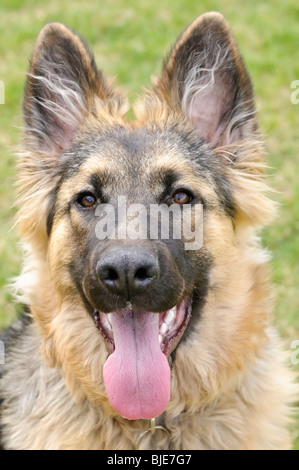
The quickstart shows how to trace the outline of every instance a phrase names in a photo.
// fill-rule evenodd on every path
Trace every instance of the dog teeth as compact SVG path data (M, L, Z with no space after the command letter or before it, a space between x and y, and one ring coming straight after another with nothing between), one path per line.
M169 326L172 325L176 317L176 307L175 307L168 311L168 312L164 319L165 323Z
M164 319L159 329L159 342L161 346L166 334L171 330L175 322L176 317L177 309L178 308L174 307L171 309L165 314Z
M166 323L162 323L161 327L160 328L160 333L161 335L165 335L165 334L168 330L168 325Z
M108 313L107 316L108 320L110 324L111 326L112 324L112 317L111 313Z
M112 332L111 320L111 316L112 315L108 314L109 315L103 314L101 318L101 321L103 325L106 329L107 330L110 332ZM110 319L109 317L110 315Z

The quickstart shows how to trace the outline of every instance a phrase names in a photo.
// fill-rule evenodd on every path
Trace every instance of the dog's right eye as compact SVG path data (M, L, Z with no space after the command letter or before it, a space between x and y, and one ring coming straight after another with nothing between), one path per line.
M91 193L85 193L83 194L82 194L78 197L77 202L79 205L85 208L90 208L94 206L96 202L96 197Z

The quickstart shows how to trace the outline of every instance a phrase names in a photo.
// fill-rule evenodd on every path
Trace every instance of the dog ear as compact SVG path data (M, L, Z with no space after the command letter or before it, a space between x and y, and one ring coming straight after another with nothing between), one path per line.
M155 91L161 99L166 100L171 107L178 111L182 111L194 125L200 137L210 143L213 147L217 147L233 143L244 138L255 129L253 93L251 82L244 65L235 40L228 25L222 15L217 13L208 13L201 16L188 27L176 43L165 65L160 79L156 82Z
M153 120L157 116L161 119L170 119L169 116L175 116L170 122L175 123L178 117L184 115L195 130L200 138L209 143L217 156L227 163L225 167L228 178L234 190L233 194L238 222L238 226L251 225L264 225L272 220L276 208L267 195L269 191L265 178L264 146L261 140L255 115L255 108L252 84L241 57L237 44L227 23L220 13L206 13L193 22L180 37L174 46L165 64L161 75L154 84L154 93L149 94L149 102ZM148 119L148 112L141 107L140 111L144 114L143 119Z
M25 89L23 108L26 130L27 144L35 150L45 152L49 154L59 155L70 146L87 113L91 113L95 103L95 96L102 100L113 98L113 92L96 67L93 56L81 38L63 25L58 23L50 23L43 28L38 37L32 56Z

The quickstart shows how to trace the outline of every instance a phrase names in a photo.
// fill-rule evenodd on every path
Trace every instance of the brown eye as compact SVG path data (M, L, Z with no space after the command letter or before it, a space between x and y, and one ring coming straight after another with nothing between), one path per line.
M96 202L96 198L93 194L89 193L86 193L79 196L78 201L79 205L85 208L89 208L94 206Z
M190 203L192 199L191 195L188 193L184 191L177 191L173 196L173 201L176 203L181 205Z

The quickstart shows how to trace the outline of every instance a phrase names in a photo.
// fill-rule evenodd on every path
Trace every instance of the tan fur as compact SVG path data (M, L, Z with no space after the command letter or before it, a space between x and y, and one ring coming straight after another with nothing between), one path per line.
M146 177L169 167L176 169L185 181L200 188L212 209L204 221L204 248L214 255L209 292L200 319L190 337L178 347L172 370L171 399L163 415L157 418L157 424L166 428L168 433L158 429L154 435L147 434L139 443L139 449L290 449L292 444L289 432L290 416L289 405L295 395L292 375L285 366L285 358L278 335L271 325L272 300L266 263L267 257L256 238L255 229L269 221L275 210L266 193L263 146L252 118L242 139L227 145L217 145L212 151L220 160L232 188L237 211L234 223L220 210L215 187L192 172L186 155L177 153L167 140L152 163L144 163L139 172ZM85 239L84 228L81 242L74 247L70 224L58 206L53 232L48 240L46 228L46 211L49 196L58 183L53 155L32 149L32 135L26 137L19 164L19 225L27 253L23 273L15 284L19 297L29 307L33 321L29 328L29 338L23 340L5 365L6 372L2 379L2 388L17 399L2 410L1 422L8 431L2 437L5 447L15 449L135 449L140 435L150 426L146 420L129 421L119 416L112 408L106 396L102 370L107 354L104 342L92 319L87 314L67 267ZM86 131L90 133L120 125L132 130L145 126L149 129L173 127L191 133L193 126L178 108L178 88L171 85L178 51L198 27L206 28L212 24L226 36L243 87L245 100L249 98L248 82L235 42L227 25L219 14L211 13L198 18L184 33L174 48L156 85L135 107L137 122L125 122L122 117L126 110L126 101L119 98L101 77L100 82L80 40L62 25L48 25L39 37L31 64L33 74L43 42L49 39L49 31L61 32L72 38L81 54L83 67L89 71L91 83L85 102L86 113L76 132L77 142ZM117 151L117 144L95 154L61 189L60 200L68 200L83 179L93 172L109 172L113 166L114 176L120 183L126 171L124 163L111 164ZM19 379L14 377L14 361L18 362L23 373L21 383L26 382L30 392L25 395L18 385ZM31 371L27 360L30 356L38 367ZM77 225L76 215L72 215L72 223ZM25 101L25 113L30 104ZM29 79L27 93L31 92Z

